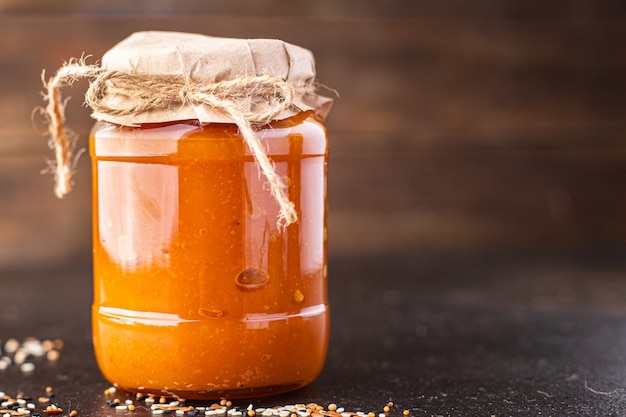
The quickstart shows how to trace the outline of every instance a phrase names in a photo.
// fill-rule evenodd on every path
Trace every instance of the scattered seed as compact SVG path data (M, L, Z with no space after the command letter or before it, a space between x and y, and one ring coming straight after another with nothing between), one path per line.
M11 354L15 353L18 349L20 345L20 344L16 339L12 338L10 338L5 342L4 349L7 353Z
M28 356L27 352L21 349L20 349L15 352L13 359L13 362L18 365L19 365L23 364L26 360Z
M63 409L56 406L56 405L53 404L46 407L43 412L46 414L55 415L63 413Z
M26 362L26 363L21 364L20 369L23 373L29 373L33 371L34 371L35 367L34 363L30 362Z
M129 404L128 406L128 410L132 412L133 410L134 412L136 408L134 404Z
M48 352L49 351L54 347L54 343L50 340L45 340L42 342L42 346L44 350L44 351Z
M48 351L47 350L46 356L47 360L53 362L58 360L60 356L60 354L58 350L52 349Z
M403 412L403 413L404 416L408 416L410 413L411 412L407 409L406 408Z
M78 414L79 413L75 410L73 410L69 413L69 417L76 417Z

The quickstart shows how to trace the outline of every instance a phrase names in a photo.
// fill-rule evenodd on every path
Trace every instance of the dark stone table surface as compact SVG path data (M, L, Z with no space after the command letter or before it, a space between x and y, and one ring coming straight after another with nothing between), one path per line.
M626 415L626 248L595 248L468 252L460 253L421 251L404 254L377 254L331 257L329 265L329 289L332 318L331 340L326 366L321 376L309 387L277 397L233 401L239 407L315 402L325 406L333 402L348 410L380 413L389 400L395 404L388 416L401 416L404 409L412 416L497 416ZM0 339L35 337L41 340L59 338L65 342L59 359L54 362L42 358L34 359L35 370L25 374L15 364L0 372L0 390L13 397L20 393L37 399L48 385L54 389L53 402L63 409L66 416L74 408L80 416L118 416L128 414L107 406L104 390L110 386L99 373L92 351L90 331L91 275L89 258L68 265L3 271L0 275ZM133 415L151 415L148 409L139 406ZM125 400L124 392L115 395Z

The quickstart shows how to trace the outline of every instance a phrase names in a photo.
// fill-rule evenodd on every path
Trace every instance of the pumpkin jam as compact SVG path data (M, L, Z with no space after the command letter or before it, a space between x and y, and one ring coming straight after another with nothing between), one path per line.
M93 330L96 359L107 380L126 390L193 399L235 398L268 395L295 389L313 381L321 371L326 355L329 323L326 286L326 177L329 139L324 124L308 111L257 131L278 174L287 182L289 199L294 203L299 221L283 228L277 223L279 208L259 168L233 124L211 124L202 126L192 121L125 127L98 121L92 132L89 149L93 160L94 272Z

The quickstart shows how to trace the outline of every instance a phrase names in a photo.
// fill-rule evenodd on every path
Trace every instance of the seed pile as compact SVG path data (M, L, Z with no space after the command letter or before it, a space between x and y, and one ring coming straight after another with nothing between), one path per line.
M393 401L386 404L378 414L372 411L368 412L358 411L347 411L343 408L333 403L329 404L325 407L314 403L284 405L267 408L254 408L251 403L247 408L241 408L233 405L231 401L224 399L219 402L208 405L187 405L184 400L169 400L168 398L142 394L136 394L135 401L129 399L124 401L117 398L112 398L116 392L116 387L110 387L103 392L107 398L107 405L121 412L126 411L133 412L139 407L148 408L153 415L170 415L190 417L210 416L215 417L388 417L394 406ZM406 409L401 412L404 417L410 416L410 411Z
M35 368L35 360L44 356L49 361L55 361L59 359L60 351L63 347L63 341L60 339L41 341L35 338L27 338L20 342L14 338L10 338L2 345L0 340L0 371L3 371L13 365L18 366L22 372L27 373L33 372Z
M0 417L33 417L50 416L63 414L64 410L53 402L54 393L52 387L47 387L44 394L36 399L20 394L13 397L5 393L0 391ZM64 415L71 417L75 417L79 414L75 409Z

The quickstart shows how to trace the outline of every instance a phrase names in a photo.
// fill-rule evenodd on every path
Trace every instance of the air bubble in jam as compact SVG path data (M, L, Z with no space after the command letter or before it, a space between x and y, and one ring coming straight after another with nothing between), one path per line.
M224 317L228 315L228 312L216 309L199 308L198 310L198 314L203 317L211 319L218 319Z
M259 268L253 267L249 267L240 272L236 277L235 282L238 288L244 290L256 290L262 288L268 284L269 280L269 276L266 270Z
M251 211L248 212L249 219L256 220L264 217L267 216L267 210L263 208L258 207L254 207Z

